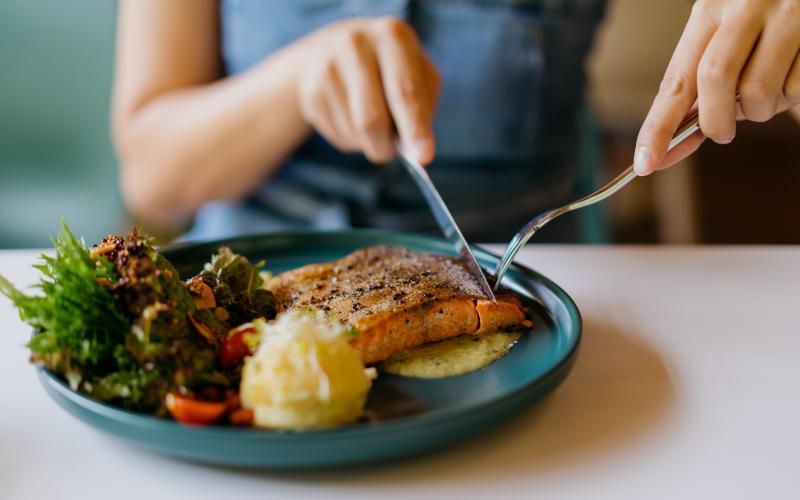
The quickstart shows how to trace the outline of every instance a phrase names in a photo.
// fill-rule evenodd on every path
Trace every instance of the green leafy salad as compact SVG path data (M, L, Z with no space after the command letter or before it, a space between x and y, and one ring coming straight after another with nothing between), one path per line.
M215 420L225 413L235 424L238 386L244 357L251 353L253 343L246 340L256 332L250 323L259 318L275 318L275 298L264 286L260 263L256 264L223 246L198 275L184 282L174 266L153 247L151 240L134 229L127 237L110 235L90 249L64 225L56 240L54 255L45 255L36 267L42 275L38 291L30 295L22 292L0 275L0 292L8 297L19 310L20 317L34 328L35 332L28 345L32 361L60 376L74 389L96 400L121 406L127 409L164 415L169 411L176 419L198 423Z

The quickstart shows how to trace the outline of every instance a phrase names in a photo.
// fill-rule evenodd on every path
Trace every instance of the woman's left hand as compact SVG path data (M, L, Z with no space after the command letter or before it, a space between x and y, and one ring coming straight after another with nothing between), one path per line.
M634 161L635 171L641 176L669 166L692 153L706 137L720 144L729 143L734 138L737 119L763 122L800 103L800 0L697 0L667 69L659 91L638 136ZM667 146L681 122L696 104L702 130L667 154ZM736 103L737 90L741 101Z

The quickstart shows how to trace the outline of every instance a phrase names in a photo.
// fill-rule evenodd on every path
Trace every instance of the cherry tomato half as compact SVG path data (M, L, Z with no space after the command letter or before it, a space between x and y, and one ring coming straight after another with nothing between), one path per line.
M253 353L250 347L245 341L245 335L254 333L256 331L250 326L245 327L239 327L231 331L222 341L220 347L219 356L220 364L223 369L230 369L234 367L239 363L247 356Z
M176 421L188 424L205 425L213 423L218 420L225 414L228 409L228 404L226 401L214 402L200 400L187 395L183 395L174 391L167 394L165 400L165 405L167 409Z

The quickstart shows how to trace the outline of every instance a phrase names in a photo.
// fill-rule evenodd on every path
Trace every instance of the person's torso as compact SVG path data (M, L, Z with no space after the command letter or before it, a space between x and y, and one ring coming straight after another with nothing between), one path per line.
M222 55L227 74L243 73L279 48L331 22L354 16L394 16L408 21L416 31L423 46L442 74L443 84L435 122L437 157L428 170L466 233L483 238L518 224L537 210L573 195L576 178L577 117L583 103L584 61L603 11L604 0L221 0ZM398 165L373 166L360 155L341 155L315 134L250 201L272 217L320 227L378 226L427 231L435 226L414 185Z

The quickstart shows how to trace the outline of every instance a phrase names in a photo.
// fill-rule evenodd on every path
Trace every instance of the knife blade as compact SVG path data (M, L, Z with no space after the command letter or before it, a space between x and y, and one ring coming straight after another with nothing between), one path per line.
M474 255L441 196L435 187L426 170L421 164L403 150L402 146L398 143L397 148L401 162L405 167L421 191L445 237L453 246L464 262L467 268L476 279L486 298L496 302L492 289Z

